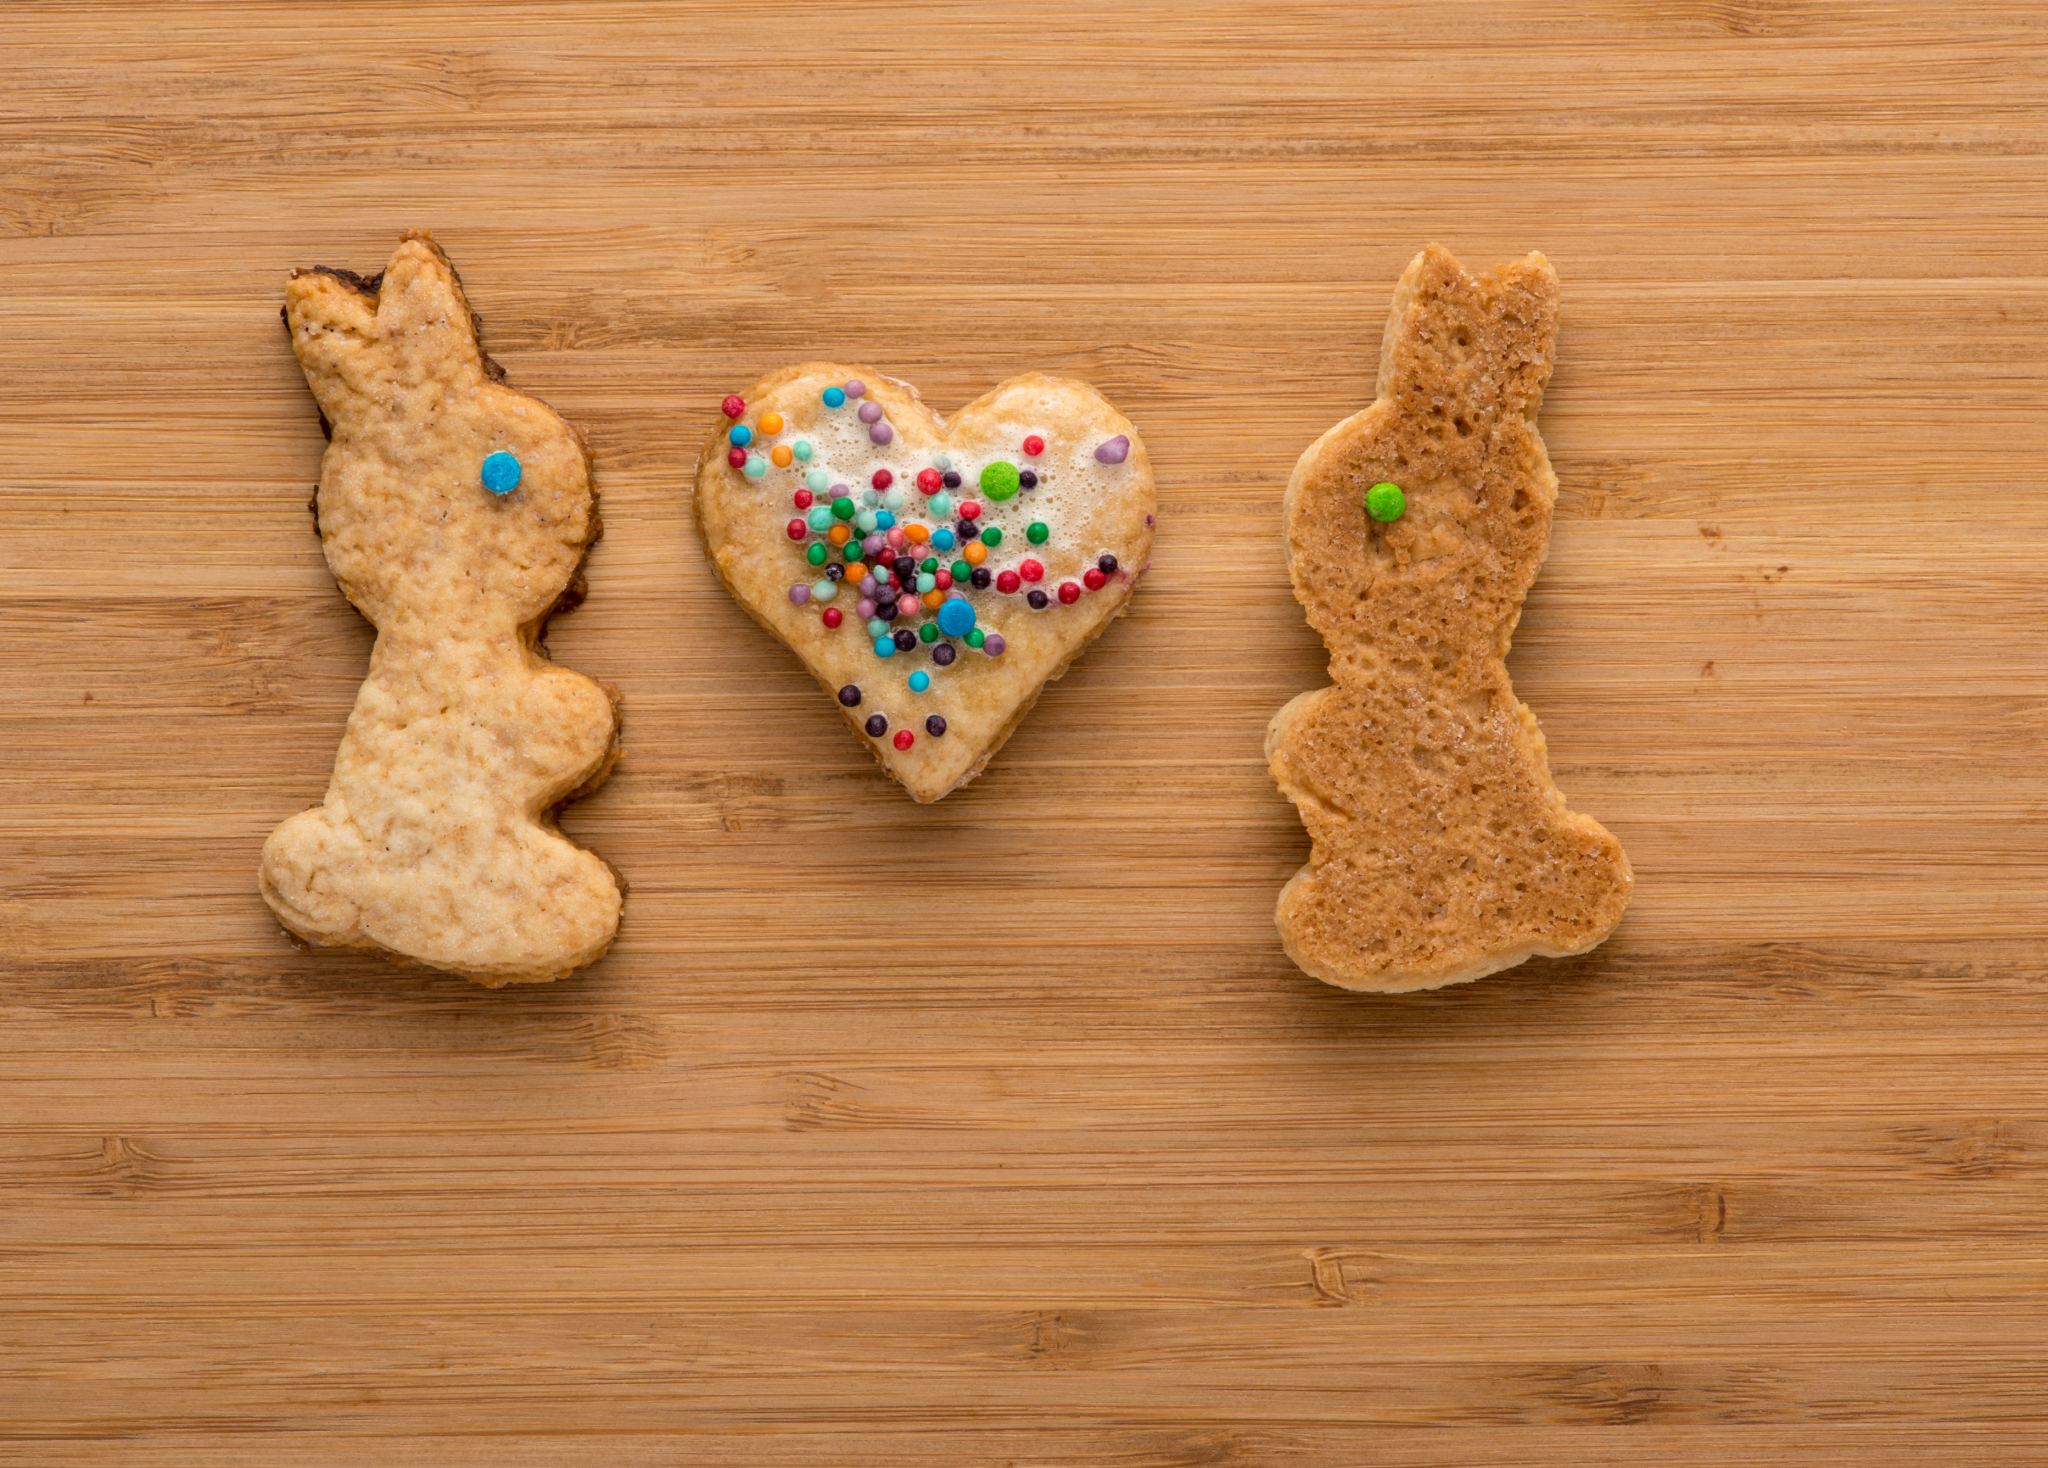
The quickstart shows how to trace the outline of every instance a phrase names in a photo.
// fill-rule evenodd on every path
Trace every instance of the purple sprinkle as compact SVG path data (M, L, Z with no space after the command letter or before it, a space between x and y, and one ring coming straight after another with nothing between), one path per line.
M883 415L883 410L879 403L871 401L862 403L857 411L857 415L861 422L871 424L880 420Z
M1101 463L1113 465L1125 462L1131 445L1128 436L1120 434L1096 447L1094 456Z
M849 398L859 398L863 396L866 390L865 385L860 379L850 380L844 384L844 390Z
M945 597L946 600L967 600L965 592L956 586L948 590Z
M994 657L1001 655L1007 645L1003 636L998 633L988 633L984 642L983 650L987 656Z
M878 445L886 445L892 442L894 435L892 427L886 422L877 422L870 427L870 437L872 442Z
M811 596L811 587L805 583L796 583L791 586L788 593L789 599L792 604L800 607L806 605Z
M886 536L883 532L877 531L868 535L862 542L864 552L871 557L879 555L887 543Z
M877 580L872 574L864 575L859 585L859 591L863 597L871 598L875 597L879 589L879 584Z

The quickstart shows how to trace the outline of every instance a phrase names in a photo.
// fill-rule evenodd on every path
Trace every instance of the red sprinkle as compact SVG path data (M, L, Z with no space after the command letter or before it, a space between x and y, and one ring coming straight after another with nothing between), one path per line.
M886 490L893 482L893 476L890 470L885 468L876 470L871 480L872 487L878 490Z
M893 744L900 751L908 751L915 742L914 736L911 731L904 729L897 732L894 737Z
M937 590L943 591L951 589L954 583L950 571L942 569L935 573L935 586Z
M1100 569L1091 567L1084 573L1083 582L1088 590L1094 590L1101 589L1107 579Z
M725 397L721 405L724 415L729 419L736 420L743 416L746 405L744 399L737 395L730 395Z
M969 500L961 503L957 508L957 512L960 518L966 520L978 519L983 512L980 503Z
M793 501L797 509L809 509L815 501L811 491L801 488L794 492Z
M733 469L743 469L747 458L747 452L742 448L734 447L727 453L727 462Z
M918 472L916 483L919 490L928 494L935 493L943 486L943 478L936 468L926 468Z
M1019 564L1017 571L1024 581L1035 583L1041 580L1044 574L1044 568L1041 563L1034 559L1026 559Z
M807 524L805 520L800 518L794 518L787 523L786 532L789 539L796 542L804 539L807 532Z
M1018 590L1021 583L1017 572L1010 570L1005 570L998 574L995 584L998 590L1005 594L1013 594Z
M1024 438L1022 447L1025 455L1034 457L1040 455L1044 451L1045 445L1043 438L1037 435L1031 435ZM728 416L738 416L734 414Z
M822 621L827 628L836 629L842 624L843 614L839 608L829 606L822 614Z
M1074 583L1070 581L1061 583L1057 593L1059 601L1063 604L1069 605L1077 601L1081 594L1081 588Z

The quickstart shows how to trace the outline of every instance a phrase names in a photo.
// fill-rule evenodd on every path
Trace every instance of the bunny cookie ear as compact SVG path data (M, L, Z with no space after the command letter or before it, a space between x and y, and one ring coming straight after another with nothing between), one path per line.
M295 273L286 288L285 321L293 339L293 347L324 416L330 423L337 421L352 392L371 380L381 359L376 320L376 298L350 279L322 269Z
M1484 283L1474 280L1448 251L1432 244L1411 261L1397 287L1382 346L1377 395L1398 398L1426 383L1449 386L1458 401L1484 415L1498 412L1532 416L1539 405L1553 359L1557 326L1558 280L1546 257L1536 252L1490 273ZM1484 351L1482 344L1500 341L1503 326L1516 349L1505 353Z
M480 359L473 316L451 264L427 231L409 231L386 267L377 312L379 329L395 343L445 333L454 341L465 345L469 356Z

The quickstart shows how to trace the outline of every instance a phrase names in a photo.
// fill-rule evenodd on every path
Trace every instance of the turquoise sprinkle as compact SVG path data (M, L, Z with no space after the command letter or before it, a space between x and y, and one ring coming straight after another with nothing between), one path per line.
M746 462L744 469L746 476L752 479L759 479L764 477L769 467L768 460L758 455L750 455Z
M521 466L516 457L509 452L497 451L486 457L482 464L480 473L483 486L495 495L504 495L517 487L521 478Z
M871 533L880 528L880 515L887 512L880 512L870 509L863 509L856 514L854 524L861 531L863 535Z
M887 636L876 637L874 644L874 650L877 656L885 659L895 655L896 649L893 637Z
M806 515L806 523L812 532L821 533L829 530L834 521L833 513L830 507L825 505L815 505Z
M954 508L953 498L947 493L942 492L931 497L929 504L930 511L935 517L942 518L950 516Z
M963 598L947 600L938 610L936 619L941 633L951 637L962 637L974 628L976 620L975 610L971 603Z
M843 390L837 386L831 386L824 389L821 394L821 398L826 407L832 409L837 409L843 406L846 400L846 396Z
M871 618L867 624L867 632L871 638L879 639L889 634L889 623L879 618Z
M915 693L924 693L930 685L930 677L925 671L920 670L910 675L907 681L910 689Z
M792 446L793 454L798 462L808 462L813 456L814 451L812 446L808 441L798 440Z
M753 437L753 430L743 424L735 423L729 430L729 440L734 447L744 447L750 443Z
M815 494L824 492L830 487L831 479L829 473L821 469L815 469L808 472L805 477L805 486Z
M931 573L920 573L917 578L916 589L920 595L936 589L936 582L935 575Z
M905 495L903 490L899 488L891 488L883 497L883 503L886 508L892 511L900 511L905 501Z
M813 600L829 602L836 597L839 587L839 582L826 578L822 578L812 585L812 596Z

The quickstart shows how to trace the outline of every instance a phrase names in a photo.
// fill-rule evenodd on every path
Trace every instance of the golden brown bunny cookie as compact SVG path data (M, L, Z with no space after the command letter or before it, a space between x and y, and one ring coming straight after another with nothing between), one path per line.
M265 843L260 890L287 929L314 944L360 947L466 975L488 986L555 979L603 955L618 928L623 891L608 864L562 837L553 812L603 781L618 757L616 699L605 686L549 662L536 645L548 616L566 601L599 526L583 437L543 403L509 388L478 346L475 321L449 261L424 230L408 233L378 278L318 269L293 275L284 311L294 350L331 433L315 505L324 554L344 594L378 628L369 671L347 725L324 803L282 823Z
M1478 978L1535 956L1579 954L1601 942L1622 918L1633 877L1620 843L1592 818L1568 810L1548 771L1544 739L1530 710L1515 698L1503 661L1525 597L1545 555L1557 483L1534 422L1553 362L1559 284L1540 253L1473 279L1447 251L1431 246L1412 261L1399 283L1384 340L1375 403L1324 434L1297 462L1283 509L1293 590L1328 647L1334 686L1299 695L1273 718L1266 743L1272 772L1312 836L1311 861L1282 889L1276 917L1287 952L1309 974L1340 987L1387 992L1432 988Z

